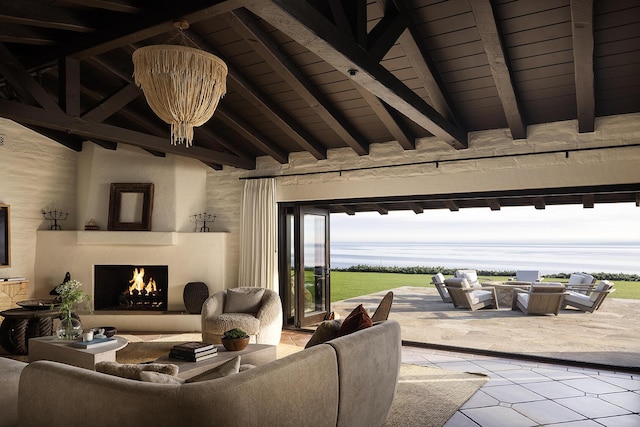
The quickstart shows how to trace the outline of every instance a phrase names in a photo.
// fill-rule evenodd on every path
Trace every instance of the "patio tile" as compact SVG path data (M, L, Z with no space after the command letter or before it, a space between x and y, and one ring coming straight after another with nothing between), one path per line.
M530 419L514 410L515 409L499 406L493 406L495 407L477 408L473 408L460 411L466 415L481 426L502 427L527 427L539 425L535 421Z
M443 427L477 427L480 425L473 421L461 412L456 412L444 425Z
M598 379L617 386L630 391L640 391L640 381L637 379L633 380L631 376L624 377L620 376L611 376L606 374L598 376Z
M545 400L543 401L531 402L514 404L512 408L533 420L545 425L553 423L565 422L581 420L585 420L585 417L561 405L549 400Z
M481 389L480 389L466 402L462 405L461 409L475 408L493 406L499 404L499 401L486 393Z
M518 403L545 400L542 396L517 384L492 387L483 388L483 391L501 402L510 403Z
M581 391L557 381L547 381L543 382L523 384L524 387L549 399L556 399L563 398L584 396L585 393Z
M599 423L592 420L589 420L585 419L587 420L574 421L562 423L560 423L549 424L545 427L601 427L603 426Z
M498 372L499 375L512 381L516 383L522 384L536 382L553 382L553 380L543 375L533 371L526 369L517 369L519 370L506 371L502 371Z
M557 366L552 368L550 367L534 368L533 371L541 374L555 380L565 380L583 378L586 376L580 373L569 371L564 367Z
M485 369L493 372L497 372L513 370L520 370L521 368L519 365L507 362L491 361L475 361L473 362Z
M608 427L635 427L640 426L640 415L636 414L630 415L625 415L613 417L599 418L594 419L599 423Z
M599 398L606 401L630 411L631 412L640 412L640 394L633 392L623 392L619 393L615 393L600 395Z
M588 418L603 417L625 415L630 412L613 404L604 401L595 397L589 396L583 396L581 397L568 398L560 399L556 399L556 402Z
M601 380L596 378L588 377L589 378L584 378L561 381L566 385L573 387L586 393L593 394L597 395L602 394L626 391L625 389L619 387L607 382Z

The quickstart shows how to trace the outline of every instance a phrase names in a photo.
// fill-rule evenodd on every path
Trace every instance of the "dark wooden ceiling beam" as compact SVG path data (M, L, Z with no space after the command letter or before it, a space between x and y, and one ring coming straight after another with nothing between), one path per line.
M17 92L24 102L33 104L37 103L46 110L50 111L63 112L55 101L49 95L26 70L4 44L0 43L0 74L11 84L13 89Z
M394 3L388 3L384 16L368 34L367 49L368 54L379 61L381 61L407 27L409 21L409 17L405 9L400 10L390 6Z
M407 203L408 208L414 211L415 214L421 214L424 212L424 208L417 203Z
M75 135L71 135L65 132L49 129L42 127L21 123L26 127L74 151L78 152L82 151L83 145L83 139Z
M349 207L344 205L336 205L331 207L335 208L338 211L345 213L348 215L352 216L356 214L356 211Z
M582 198L583 208L594 208L595 202L595 195L593 194L584 194Z
M513 139L523 139L527 138L526 126L517 97L516 92L509 68L509 62L501 38L500 32L490 0L470 0L478 31L480 35L487 58L509 128Z
M415 141L416 137L409 128L397 119L393 114L396 111L389 107L373 94L364 88L355 83L355 87L371 108L380 120L389 131L395 140L406 150L411 150L415 149Z
M51 46L56 44L60 41L52 39L50 32L36 28L6 23L3 23L0 27L0 43L12 43L39 46Z
M595 106L594 63L593 6L593 0L571 0L572 36L575 76L576 94L578 129L580 133L595 131Z
M249 12L243 9L239 9L231 14L227 15L227 22L243 37L247 40L256 51L269 65L275 72L286 80L291 87L333 130L341 139L359 155L366 155L369 151L368 144L365 139L332 104L300 70L285 53L281 51L272 39L264 31Z
M307 3L293 0L274 0L267 2L260 0L244 0L243 4L255 14L259 16L331 65L337 70L346 75L373 93L388 104L439 138L457 148L466 148L468 144L467 133L445 118L413 91L382 66L328 20Z
M276 125L302 148L310 153L318 160L323 160L327 158L327 149L311 134L299 123L265 93L260 88L260 87L250 80L214 47L204 40L194 31L188 30L185 32L202 48L221 58L226 63L228 70L228 76L234 83L234 87L255 105L270 121Z
M379 204L375 204L374 207L375 210L381 215L386 215L389 213L389 209Z
M59 62L58 81L59 104L68 116L80 117L80 62L70 58L61 58Z
M82 118L89 121L102 122L112 115L121 110L128 104L139 96L141 92L139 88L134 83L130 83L117 92L101 102L89 111L82 115Z
M168 139L163 138L107 124L90 122L82 119L68 116L61 112L53 112L15 102L0 100L0 116L13 120L19 123L33 125L77 135L89 139L94 138L141 147L150 150L163 151L168 153L197 159L207 163L217 163L229 165L244 169L255 169L255 162L235 156L195 146L189 147L171 145Z
M80 17L69 9L61 8L49 5L41 1L23 0L0 0L0 22L14 24L76 32L87 33L94 31L93 27L87 24L86 20L78 18Z
M535 209L540 210L544 210L546 206L546 203L544 197L535 197L533 200L534 205Z
M407 30L400 35L398 42L405 52L407 59L410 63L422 85L427 92L430 103L436 111L444 117L462 128L462 120L460 119L453 106L454 104L447 92L445 86L441 80L434 62L423 43L421 36L412 21L404 0L396 0L395 3L398 8L408 16L407 25ZM392 0L377 0L376 3L383 12L386 10L388 3Z
M288 162L288 153L279 148L275 143L255 129L251 124L224 106L219 105L216 111L216 117L225 123L249 142L266 154L270 156L283 165Z
M84 7L89 7L107 10L116 12L129 13L131 14L140 12L142 10L137 7L134 3L128 0L65 0L66 3L71 3L80 5Z

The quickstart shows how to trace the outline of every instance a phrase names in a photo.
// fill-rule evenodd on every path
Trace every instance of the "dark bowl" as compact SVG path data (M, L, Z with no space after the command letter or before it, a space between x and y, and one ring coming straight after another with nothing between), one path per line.
M110 337L114 336L117 332L117 328L112 326L102 326L98 328L95 329L104 329L104 334L106 337Z

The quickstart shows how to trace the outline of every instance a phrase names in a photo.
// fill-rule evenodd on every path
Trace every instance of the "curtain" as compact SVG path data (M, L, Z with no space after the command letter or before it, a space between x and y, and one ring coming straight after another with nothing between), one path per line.
M239 286L254 287L263 287L278 292L277 251L277 224L276 185L274 177L266 179L246 180L242 197L240 225L240 251L239 274Z

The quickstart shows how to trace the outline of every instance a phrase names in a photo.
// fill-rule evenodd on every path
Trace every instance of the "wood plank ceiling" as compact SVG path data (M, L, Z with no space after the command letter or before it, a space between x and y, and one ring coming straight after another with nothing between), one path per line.
M16 121L79 152L85 139L111 150L123 143L140 147L159 157L168 153L195 158L216 169L226 166L253 170L257 157L268 156L285 165L290 153L307 151L316 159L326 159L328 149L348 147L365 157L373 143L397 141L404 150L415 150L415 139L434 135L448 142L454 150L465 149L469 132L508 127L513 139L527 138L527 125L577 119L580 133L595 131L595 117L640 112L640 0L226 0L18 0L0 0L0 116ZM196 130L193 148L169 145L169 127L154 115L134 82L131 55L136 48L152 44L185 42L173 24L183 19L191 25L184 33L189 42L222 58L229 67L228 91L211 120ZM416 211L431 206L425 198L416 205L401 205ZM543 195L534 195L525 203L540 206ZM492 210L507 202L491 196ZM364 203L353 206L357 210L377 210ZM624 197L634 201L634 191Z

